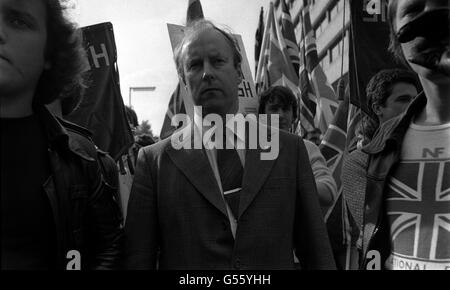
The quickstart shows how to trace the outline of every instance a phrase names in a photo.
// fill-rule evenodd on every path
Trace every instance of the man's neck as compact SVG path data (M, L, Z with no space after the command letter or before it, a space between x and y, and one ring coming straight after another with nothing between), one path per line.
M16 95L0 96L0 118L19 118L28 116L33 113L32 106L32 102L33 96L30 92L26 94Z
M426 79L420 77L425 94L427 98L427 104L425 108L417 117L415 122L419 125L438 125L450 123L450 82L441 84L437 84Z

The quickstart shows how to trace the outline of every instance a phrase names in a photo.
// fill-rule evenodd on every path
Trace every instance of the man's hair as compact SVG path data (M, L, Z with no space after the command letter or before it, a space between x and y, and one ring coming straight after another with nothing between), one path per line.
M366 88L367 104L368 109L370 110L371 116L365 116L365 117L361 124L365 137L371 139L375 131L379 126L379 122L373 109L373 105L386 106L386 102L389 96L392 92L393 85L402 82L414 85L419 92L421 89L420 84L416 75L416 74L410 71L401 69L385 69L387 70L382 70L375 74L370 80Z
M203 31L208 29L212 29L217 31L223 35L226 41L232 49L233 55L233 59L235 67L240 71L240 67L242 60L242 58L238 44L233 35L229 32L223 29L219 28L210 21L204 19L200 19L195 21L187 27L183 38L179 45L175 48L174 53L174 58L176 65L178 73L184 81L183 58L183 48L186 43L195 35Z
M125 106L125 109L128 122L132 124L136 127L139 126L138 118L136 113L131 107L127 106Z
M390 40L388 49L393 55L396 60L401 64L407 66L405 67L409 67L409 65L407 61L404 56L399 40L397 38L397 28L395 24L396 17L398 5L398 0L384 0L389 2L388 7L388 20L390 31Z
M73 94L73 92L82 93L85 86L83 74L87 66L86 55L82 45L81 31L77 30L75 24L69 21L65 13L67 7L63 4L64 0L43 0L47 14L46 24L47 32L47 39L45 55L45 59L50 62L51 66L48 70L44 70L39 80L36 91L34 102L38 104L48 104L57 99L61 99L65 97Z
M297 119L297 102L296 98L290 89L282 86L273 86L268 89L261 94L259 106L259 114L264 114L266 110L266 106L268 102L276 102L280 104L284 110L286 110L291 107L293 111L293 120Z
M374 104L379 105L384 107L386 105L386 101L389 95L391 94L393 85L400 82L409 83L415 86L418 91L420 90L420 86L418 80L417 75L413 72L401 69L386 69L380 71L373 76L370 80L366 88L367 104L370 110Z

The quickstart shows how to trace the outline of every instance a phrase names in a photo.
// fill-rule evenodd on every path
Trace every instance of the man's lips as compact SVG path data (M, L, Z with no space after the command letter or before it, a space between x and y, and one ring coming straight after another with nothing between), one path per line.
M211 92L215 92L222 91L218 88L208 88L201 90L201 94L205 94Z
M9 63L10 63L9 59L4 56L5 55L0 54L0 59L4 60Z

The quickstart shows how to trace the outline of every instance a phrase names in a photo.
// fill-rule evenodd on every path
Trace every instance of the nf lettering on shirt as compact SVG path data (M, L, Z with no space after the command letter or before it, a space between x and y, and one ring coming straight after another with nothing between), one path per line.
M399 163L393 170L389 178L387 197L387 212L390 226L391 240L391 255L386 264L387 269L410 269L415 270L450 269L450 124L435 126L420 126L411 124L406 134L403 144Z

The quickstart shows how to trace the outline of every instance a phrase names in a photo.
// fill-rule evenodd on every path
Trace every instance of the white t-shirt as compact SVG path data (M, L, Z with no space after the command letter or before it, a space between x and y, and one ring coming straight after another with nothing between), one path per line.
M386 206L390 228L392 250L391 255L385 264L387 269L410 269L414 270L445 269L450 270L450 123L437 126L420 126L412 123L405 136L402 146L400 161L389 176Z

